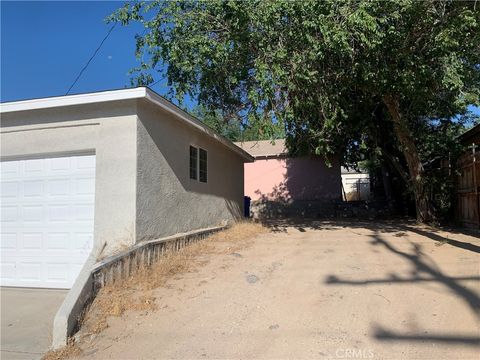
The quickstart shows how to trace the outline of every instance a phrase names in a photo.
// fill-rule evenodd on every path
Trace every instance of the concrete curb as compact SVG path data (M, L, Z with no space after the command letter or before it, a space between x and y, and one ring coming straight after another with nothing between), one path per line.
M216 232L226 229L228 225L222 225L183 233L154 240L146 241L136 244L129 249L101 260L97 261L106 244L93 249L75 282L54 318L52 348L57 349L66 345L68 340L79 328L79 323L87 306L92 302L101 287L112 284L118 280L132 275L140 265L145 264L151 265L163 255L167 249L175 251L193 242L203 239Z
M66 345L69 337L78 330L78 323L85 308L93 299L94 295L93 290L93 278L92 269L106 244L93 249L86 261L73 285L56 314L54 319L52 341L52 348L57 349Z
M216 232L223 230L227 226L217 226L175 235L155 240L146 241L136 244L129 249L120 253L106 258L95 264L92 270L94 291L95 293L104 286L112 285L118 280L127 278L137 271L141 267L146 265L149 266L157 261L168 251L176 251L191 243L201 240Z

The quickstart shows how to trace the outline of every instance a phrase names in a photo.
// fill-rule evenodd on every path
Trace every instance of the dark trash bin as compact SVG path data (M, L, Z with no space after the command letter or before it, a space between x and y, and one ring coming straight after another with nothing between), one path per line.
M249 218L250 216L250 208L251 198L248 196L244 196L244 216L245 218Z

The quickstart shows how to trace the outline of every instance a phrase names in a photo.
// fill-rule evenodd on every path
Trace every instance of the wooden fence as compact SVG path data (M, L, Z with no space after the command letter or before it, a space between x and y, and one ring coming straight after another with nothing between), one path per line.
M458 169L460 173L457 180L457 220L463 225L467 227L480 228L480 199L479 195L480 185L480 145L472 145L469 151L462 155L458 162Z

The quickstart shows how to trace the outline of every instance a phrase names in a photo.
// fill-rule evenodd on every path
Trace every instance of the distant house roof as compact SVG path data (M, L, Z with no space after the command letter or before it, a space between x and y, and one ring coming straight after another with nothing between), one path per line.
M341 169L341 174L368 174L368 171L362 170L355 170L355 169L351 167L349 168L342 166Z
M175 115L181 121L201 132L206 134L239 155L247 161L253 161L253 159L247 152L236 146L229 140L215 132L215 131L193 116L181 109L152 90L146 87L131 88L79 94L74 95L51 97L9 102L0 103L0 114L24 111L28 111L51 108L89 104L97 104L106 102L139 99L144 99Z
M241 148L255 158L266 158L273 157L285 156L289 153L285 145L285 139L278 139L276 140L263 140L253 141L237 142L234 144Z

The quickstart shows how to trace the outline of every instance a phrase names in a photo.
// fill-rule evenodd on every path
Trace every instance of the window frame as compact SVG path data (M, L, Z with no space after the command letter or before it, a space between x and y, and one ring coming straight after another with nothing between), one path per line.
M208 152L207 150L202 148L198 148L198 181L202 183L208 183ZM202 179L202 165L201 167L202 161L201 157L202 151L205 155L205 161L204 159L205 164L204 175L205 177L203 181Z
M193 145L189 145L189 176L190 180L193 180L198 181L199 175L199 148ZM192 150L196 151L195 152L195 160L196 161L192 162L193 157L192 156ZM191 166L194 165L194 168ZM191 176L194 175L194 177ZM193 172L191 171L194 170Z
M197 181L204 184L208 184L208 175L209 171L208 156L208 150L199 146L194 144L189 144L189 176L190 180ZM200 153L205 154L205 169L201 171L200 168L201 166ZM194 172L192 171L193 167L192 158L193 160L192 152L194 149L196 158ZM194 177L191 176L194 175Z

